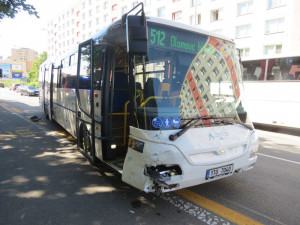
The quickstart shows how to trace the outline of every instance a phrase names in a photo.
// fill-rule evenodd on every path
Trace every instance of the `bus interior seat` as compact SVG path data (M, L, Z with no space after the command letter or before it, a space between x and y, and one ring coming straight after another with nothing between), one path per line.
M144 93L145 99L151 96L158 96L158 91L161 84L160 80L157 78L148 78L145 84L144 89Z
M136 86L137 91L138 90L142 90L142 86L140 82L135 82Z
M158 95L164 97L168 97L170 93L170 79L166 78L165 78L161 84L159 88L159 90Z
M158 96L158 94L160 87L161 83L159 79L157 78L148 78L145 84L144 89L144 100L152 96ZM156 107L156 101L155 99L151 99L153 100L148 101L147 106L150 107Z

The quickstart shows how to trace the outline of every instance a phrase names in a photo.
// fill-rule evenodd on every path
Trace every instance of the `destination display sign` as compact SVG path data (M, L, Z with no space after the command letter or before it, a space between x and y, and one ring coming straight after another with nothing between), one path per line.
M189 31L182 29L174 28L164 25L157 24L153 23L148 23L148 39L149 45L156 46L163 48L167 48L175 50L179 50L184 51L196 53L200 51L206 43L208 36Z

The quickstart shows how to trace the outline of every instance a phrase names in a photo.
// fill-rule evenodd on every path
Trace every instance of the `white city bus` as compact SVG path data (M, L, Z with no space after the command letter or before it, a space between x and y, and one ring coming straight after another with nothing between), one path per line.
M170 21L144 16L143 5L139 4L134 10L140 10L137 14L128 13L89 40L79 44L79 48L52 62L48 61L40 66L40 102L47 117L56 121L77 139L78 149L92 164L101 161L120 172L123 181L145 192L159 191L164 192L171 191L227 177L236 172L241 172L252 168L257 159L258 139L243 103L243 91L240 65L234 43L229 39L192 27Z
M247 103L247 108L250 113L252 121L258 124L269 125L277 127L286 127L300 129L300 121L299 117L300 113L300 55L296 56L289 56L277 58L267 58L252 60L246 60L242 62L244 69L243 75L244 85Z

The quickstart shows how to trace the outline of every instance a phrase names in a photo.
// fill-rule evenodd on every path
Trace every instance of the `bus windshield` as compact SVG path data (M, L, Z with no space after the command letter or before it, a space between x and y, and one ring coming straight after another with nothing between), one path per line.
M147 56L136 56L135 61L136 101L136 111L139 128L152 130L163 129L175 129L180 128L191 119L195 118L212 116L223 117L231 116L238 117L242 122L246 121L246 113L241 101L241 71L236 49L233 43L205 35L168 26L152 23L148 23L148 32L149 50ZM202 122L202 126L214 126L213 120L206 120Z

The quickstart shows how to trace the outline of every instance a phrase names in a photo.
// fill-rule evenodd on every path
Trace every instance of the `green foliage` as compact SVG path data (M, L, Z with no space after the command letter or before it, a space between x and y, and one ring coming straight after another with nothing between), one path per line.
M0 3L0 21L6 17L10 18L14 18L16 14L20 12L21 11L27 11L29 15L33 15L39 18L38 13L35 8L35 7L29 4L26 4L26 0L1 0Z
M16 83L14 84L19 84L23 83L22 79L21 79L18 81L5 80L1 80L0 78L0 83L3 83L5 87L9 87L11 84Z
M39 68L42 63L47 59L47 52L43 52L40 56L40 57L37 58L33 64L32 68L29 72L28 74L29 74L27 81L27 83L36 84L38 84ZM34 85L32 86L37 86L35 85Z

